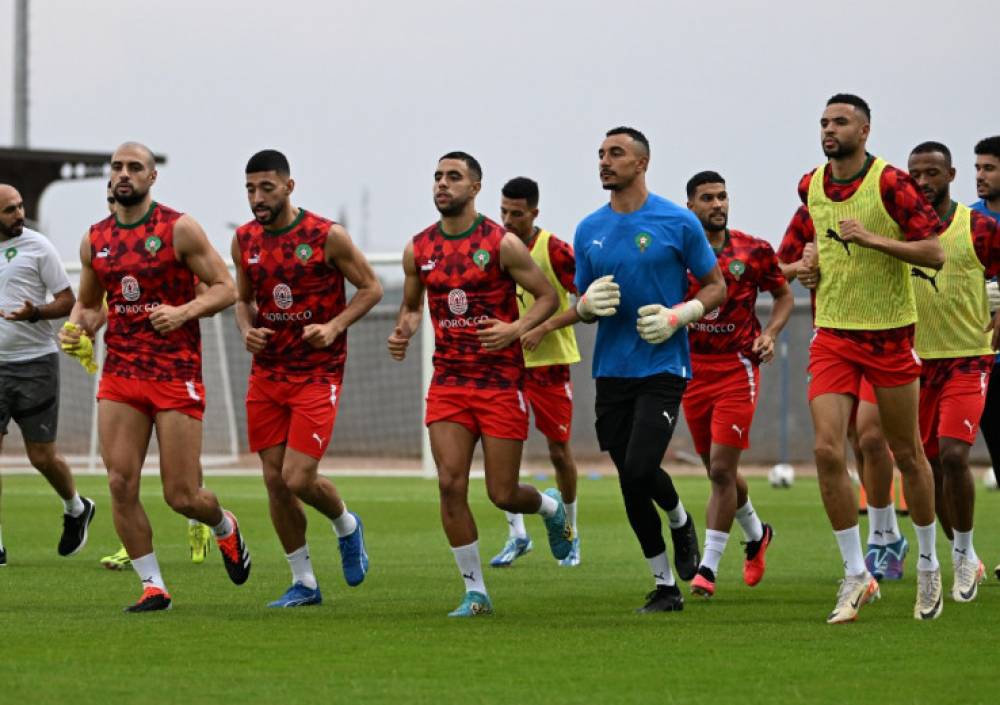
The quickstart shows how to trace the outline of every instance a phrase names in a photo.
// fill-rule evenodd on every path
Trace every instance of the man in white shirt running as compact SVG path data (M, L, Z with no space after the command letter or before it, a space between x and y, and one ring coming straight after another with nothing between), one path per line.
M27 456L32 465L41 472L64 502L64 529L58 545L59 555L69 556L78 552L86 545L88 528L95 511L94 502L78 494L70 469L56 449L59 393L59 358L51 320L65 317L74 305L75 299L69 280L53 245L42 235L24 227L25 216L23 199L15 188L0 183L0 448L12 418L22 431ZM0 566L5 565L7 557L0 534ZM48 293L54 300L46 303Z

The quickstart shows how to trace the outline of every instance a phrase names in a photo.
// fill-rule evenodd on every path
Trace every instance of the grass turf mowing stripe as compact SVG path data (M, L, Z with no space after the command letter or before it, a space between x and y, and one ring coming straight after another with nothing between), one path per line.
M106 485L101 478L80 478L80 491L99 503L87 548L67 560L54 552L61 527L60 502L39 476L5 478L3 532L10 564L0 570L2 702L105 702L116 699L185 703L255 702L453 703L647 703L651 702L838 703L875 699L880 703L993 702L993 659L1000 616L1000 585L990 570L1000 558L1000 493L978 492L976 546L991 573L976 602L960 606L947 597L941 620L923 625L913 620L914 556L909 557L903 582L883 584L883 600L863 609L857 624L837 628L822 622L834 602L841 563L813 479L780 491L751 479L751 494L760 516L777 528L764 581L752 590L742 584L738 525L720 567L716 596L709 602L689 596L682 613L642 616L633 613L652 584L626 520L615 479L581 480L579 520L583 562L578 568L559 568L546 550L541 519L525 517L537 550L502 571L484 565L507 536L503 513L489 506L481 480L471 485L486 581L498 614L479 620L449 620L444 615L462 599L462 584L439 524L435 483L417 479L340 479L337 484L352 510L363 516L372 568L362 587L344 585L332 527L317 513L308 509L310 550L325 600L322 607L271 611L264 606L288 588L289 570L269 521L263 483L255 478L209 478L207 484L239 518L253 557L253 574L242 588L229 583L215 548L202 566L189 563L185 521L165 507L155 478L144 478L143 500L154 526L156 550L175 606L168 614L124 615L120 610L140 595L135 573L104 571L97 559L117 548ZM703 537L707 480L681 477L676 484ZM938 534L946 593L952 584L948 543ZM902 518L901 529L915 543L909 519Z

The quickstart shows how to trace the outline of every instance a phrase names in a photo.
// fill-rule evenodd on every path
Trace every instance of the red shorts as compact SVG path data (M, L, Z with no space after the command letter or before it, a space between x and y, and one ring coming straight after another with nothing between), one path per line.
M962 358L925 360L921 378L919 409L919 421L921 437L927 457L933 459L939 456L939 438L944 437L957 439L971 445L975 443L984 406L992 364L992 356L984 358ZM980 359L985 360L986 364L976 364Z
M863 376L859 385L857 396L858 401L873 404L877 404L877 398L875 390L872 384Z
M858 395L863 377L875 387L888 388L901 386L920 378L921 362L912 347L912 326L888 331L856 331L835 333L823 328L817 330L810 345L808 369L809 376L808 401L824 394Z
M533 382L529 378L525 380L524 394L534 415L536 428L551 441L562 443L568 442L571 436L572 416L572 386L570 382L554 385L540 385Z
M480 389L469 387L431 384L426 400L425 424L429 426L437 422L451 422L460 424L477 437L483 435L503 439L526 440L528 435L528 415L523 393L517 389Z
M203 418L205 407L205 392L202 382L173 380L167 381L128 378L102 373L96 398L128 404L153 419L161 412L176 411L200 420Z
M339 385L313 382L302 383L273 381L251 375L246 400L249 446L252 453L283 444L288 447L316 459L321 458L330 442L337 413Z
M683 412L697 452L702 455L708 453L712 444L724 445L741 449L749 448L749 434L759 395L759 367L741 353L713 355L692 355L693 379L689 382L682 399Z

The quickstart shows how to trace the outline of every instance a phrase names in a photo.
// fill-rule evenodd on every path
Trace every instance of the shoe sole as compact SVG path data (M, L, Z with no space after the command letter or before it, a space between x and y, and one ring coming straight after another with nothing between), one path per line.
M152 610L131 611L127 609L122 611L126 614L153 614L161 612L165 612L172 609L173 603L171 602L168 606L162 609Z
M854 615L849 618L832 621L828 618L826 623L830 625L848 624L856 621L862 607L868 604L875 602L881 598L880 589L876 580L876 586L874 591L869 591L866 597L863 598L856 609Z
M927 613L921 612L916 612L913 617L918 621L931 621L937 619L943 611L943 604L944 600L942 594L939 598L937 603L933 609Z
M121 571L125 569L129 564L128 563L122 564L123 563L109 562L101 561L102 566L108 570L117 571Z
M658 609L637 608L636 613L643 614L670 613L683 611L683 603L677 605L673 605L668 608Z
M311 606L318 606L322 604L321 599L316 601L302 601L286 604L268 604L268 608L275 608L279 609L304 607Z
M89 536L89 526L93 519L96 512L96 503L89 499L90 503L90 514L84 525L83 537L80 544L72 551L62 556L63 557L70 557L77 554L86 546Z

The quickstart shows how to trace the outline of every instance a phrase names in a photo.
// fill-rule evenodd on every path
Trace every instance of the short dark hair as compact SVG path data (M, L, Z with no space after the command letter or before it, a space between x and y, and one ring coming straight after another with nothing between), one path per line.
M290 165L285 155L277 150L267 149L258 152L251 157L248 161L245 170L247 174L260 172L275 171L280 175L286 177L290 175Z
M537 207L539 200L539 188L537 183L533 180L527 177L515 177L507 182L502 189L502 196L512 199L525 199L529 208L533 208Z
M985 155L1000 159L1000 135L985 138L979 141L975 146L974 151L975 155Z
M440 157L439 161L447 159L451 159L463 161L466 165L476 181L482 181L483 171L481 165L473 156L463 151L451 151Z
M697 173L688 180L686 187L687 196L690 198L694 195L698 187L705 184L709 184L720 183L725 185L725 180L718 172L707 170Z
M828 106L834 104L846 104L851 105L865 116L866 120L871 121L871 111L867 102L857 95L846 93L838 93L829 98L826 104Z
M940 153L944 155L949 168L952 164L952 156L951 152L947 146L940 142L934 141L926 141L919 144L911 150L911 155L918 154Z
M637 129L626 126L619 126L606 131L606 137L622 134L630 136L635 141L641 144L644 147L647 157L650 153L650 143L644 134Z

